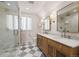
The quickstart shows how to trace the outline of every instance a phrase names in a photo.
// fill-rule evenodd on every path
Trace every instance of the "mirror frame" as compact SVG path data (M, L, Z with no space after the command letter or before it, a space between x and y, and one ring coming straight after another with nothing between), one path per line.
M71 31L67 33L79 33L79 2L77 0L76 4L77 8L76 8L78 15L78 32L71 32ZM62 8L58 10L56 14L57 14L57 31L62 32L66 32L64 31L59 31L58 28L58 15L59 17L58 12L60 11L66 7L67 7L74 3L74 2L71 3Z
M48 16L43 20L48 19L49 21L49 29L47 30L43 29L46 31L51 31L51 20L50 16ZM44 24L44 26L45 26L45 25Z

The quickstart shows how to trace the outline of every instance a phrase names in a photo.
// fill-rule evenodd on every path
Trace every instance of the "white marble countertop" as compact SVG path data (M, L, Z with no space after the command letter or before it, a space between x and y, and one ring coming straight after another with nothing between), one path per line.
M38 33L38 34L48 38L50 39L58 42L68 46L74 48L79 46L79 40L75 39L72 39L64 38L60 36L56 35L52 35L48 34Z

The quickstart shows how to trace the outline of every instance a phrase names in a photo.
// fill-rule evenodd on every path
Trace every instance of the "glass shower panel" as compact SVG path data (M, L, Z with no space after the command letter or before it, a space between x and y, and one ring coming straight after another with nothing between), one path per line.
M17 2L13 1L0 1L0 56L6 57L11 56L9 57L16 56L16 48L18 44L18 17L17 19L18 15L18 7ZM17 16L17 17L16 18L16 16Z

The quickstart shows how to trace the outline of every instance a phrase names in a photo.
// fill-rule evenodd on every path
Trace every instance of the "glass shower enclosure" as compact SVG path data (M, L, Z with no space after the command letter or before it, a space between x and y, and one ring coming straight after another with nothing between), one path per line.
M11 57L16 56L16 49L19 43L18 36L18 21L19 17L18 12L18 3L14 1L0 1L0 56L5 57Z

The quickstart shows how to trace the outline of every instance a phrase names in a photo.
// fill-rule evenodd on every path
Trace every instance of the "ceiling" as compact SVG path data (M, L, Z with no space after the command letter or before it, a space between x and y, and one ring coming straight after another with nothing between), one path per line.
M53 10L57 8L57 6L63 2L64 1L17 1L19 2L15 1L2 1L1 3L0 1L0 5L1 5L10 10L14 10L14 11L18 10L18 5L21 11L22 12L30 14L36 14L42 17L44 17L49 13L50 14ZM9 2L10 5L8 5Z
M22 12L25 12L31 14L31 13L34 14L39 14L40 16L44 16L52 10L56 8L61 2L59 1L34 1L33 3L29 3L29 1L20 1L19 4L19 6Z
M18 6L17 2L13 1L0 1L0 7L2 7L7 10L18 11Z

